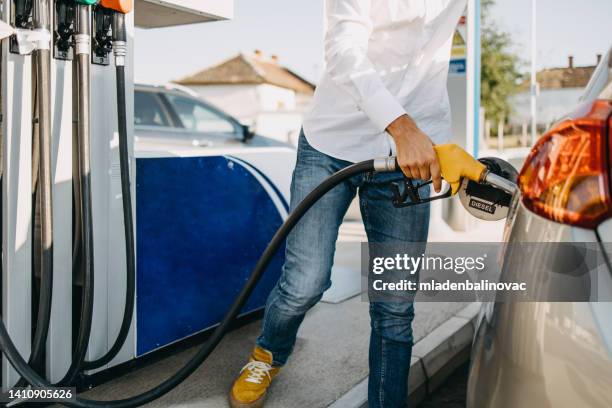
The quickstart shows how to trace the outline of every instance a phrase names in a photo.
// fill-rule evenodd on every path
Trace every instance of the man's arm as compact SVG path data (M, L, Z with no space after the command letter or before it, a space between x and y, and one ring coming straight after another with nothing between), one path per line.
M434 183L434 187L438 192L441 187L439 168L431 140L419 130L415 123L407 114L402 106L386 87L367 55L369 38L372 31L372 24L370 16L371 0L328 0L328 27L325 43L325 53L327 70L333 82L346 91L379 129L381 132L386 131L394 138L397 148L398 163L407 176L427 180L431 177Z

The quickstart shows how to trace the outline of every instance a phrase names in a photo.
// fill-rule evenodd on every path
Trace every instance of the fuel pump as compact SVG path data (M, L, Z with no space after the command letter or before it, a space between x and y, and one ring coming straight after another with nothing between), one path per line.
M74 268L83 271L83 281L79 327L70 365L65 375L56 385L71 385L82 370L101 367L115 357L124 343L131 325L134 306L135 271L133 221L129 180L125 91L125 70L126 36L123 12L129 11L125 2L117 5L117 11L97 6L94 20L99 22L94 36L91 28L92 16L91 5L97 4L97 0L57 0L52 10L55 14L54 39L54 58L66 60L75 59L76 77L76 143L77 147L75 185L76 231L74 237L78 244L78 256L73 256ZM91 134L91 105L90 62L108 63L108 51L111 46L111 31L115 50L117 71L117 92L121 171L128 267L125 312L120 331L114 344L103 356L93 361L85 361L92 328L94 287L93 236L90 138ZM49 6L48 0L34 2L27 0L14 0L13 22L19 29L18 33L24 38L38 41L32 46L14 38L15 50L21 52L33 49L36 69L35 83L37 87L35 94L36 117L34 121L39 129L37 143L39 152L34 162L38 162L38 182L40 198L41 250L40 270L41 286L36 328L29 365L39 370L48 332L51 306L53 261L52 232L50 130L50 63ZM17 386L26 385L22 379Z

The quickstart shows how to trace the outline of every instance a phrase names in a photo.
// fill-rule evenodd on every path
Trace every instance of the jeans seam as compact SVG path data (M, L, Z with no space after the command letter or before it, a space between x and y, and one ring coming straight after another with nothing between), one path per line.
M366 228L366 232L369 228L369 222L368 209L367 200L363 198L360 195L360 199L361 205L363 209L363 215L362 213L364 227Z

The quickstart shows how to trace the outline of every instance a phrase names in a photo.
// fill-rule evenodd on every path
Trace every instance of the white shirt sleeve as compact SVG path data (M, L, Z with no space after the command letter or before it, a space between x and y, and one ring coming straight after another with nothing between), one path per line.
M392 121L406 113L404 108L385 86L380 76L367 56L369 38L372 31L372 23L370 15L372 0L328 0L328 26L325 41L325 49L326 69L332 80L336 84L348 93L382 133Z

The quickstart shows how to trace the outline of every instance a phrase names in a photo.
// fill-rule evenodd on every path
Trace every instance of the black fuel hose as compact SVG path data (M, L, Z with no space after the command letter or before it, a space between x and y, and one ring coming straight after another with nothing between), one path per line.
M231 324L240 312L279 248L293 228L313 205L334 187L352 177L367 172L375 170L375 160L369 160L348 166L329 177L318 186L301 202L296 207L277 231L256 264L249 278L221 322L204 344L200 348L190 361L172 376L154 388L141 394L120 400L110 401L93 400L77 397L75 401L61 403L67 406L85 408L99 407L118 408L125 408L141 406L165 395L186 379L207 359L229 330ZM0 347L11 364L32 386L41 387L50 387L51 385L31 368L19 353L7 332L4 322L0 319Z
M58 385L71 385L80 371L85 360L90 338L93 317L94 275L94 258L92 203L90 148L91 123L90 118L90 23L90 6L78 3L77 8L77 32L75 36L78 82L77 92L78 104L77 142L78 146L79 188L82 196L80 212L81 226L81 265L84 271L81 305L81 314L76 343L73 349L72 360L67 372Z
M38 113L38 175L37 182L40 201L40 226L41 230L40 241L41 249L39 253L40 259L40 292L37 316L37 323L33 341L30 362L33 367L41 368L49 330L52 301L53 272L52 197L51 133L50 66L50 50L42 48L34 51L33 57L35 61L36 105ZM49 30L49 5L48 0L42 0L34 3L32 8L33 24L36 29ZM23 385L23 379L19 381L19 385Z
M116 83L118 119L120 169L122 197L126 259L126 286L125 303L123 317L119 332L112 347L101 357L93 361L86 361L83 365L83 369L93 369L98 368L110 362L119 352L123 346L130 330L134 311L135 295L135 250L134 227L129 168L129 160L128 143L125 68L126 47L127 37L125 25L125 16L121 13L115 12L113 16L113 46L116 57Z

